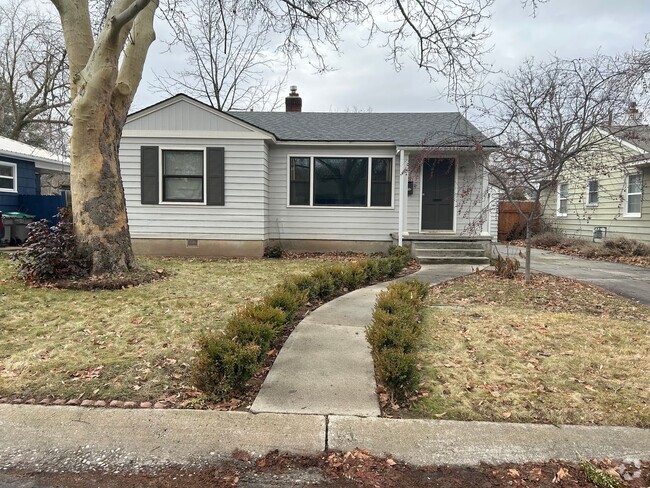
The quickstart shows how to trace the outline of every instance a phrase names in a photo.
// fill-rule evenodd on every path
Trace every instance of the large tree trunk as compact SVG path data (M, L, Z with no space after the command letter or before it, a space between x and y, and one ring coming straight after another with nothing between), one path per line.
M75 233L80 250L90 258L92 275L121 273L133 270L136 266L131 244L125 200L118 158L121 135L128 111L140 81L148 49L155 38L153 22L158 0L115 0L97 39L93 42L88 13L87 0L52 0L60 13L66 44L70 53L71 87L72 104L71 173L72 210Z
M124 193L121 177L118 156L121 129L124 122L122 114L117 114L110 101L100 99L74 111L71 144L71 187L74 228L80 250L91 259L91 274L117 273L130 271L136 267L131 245Z

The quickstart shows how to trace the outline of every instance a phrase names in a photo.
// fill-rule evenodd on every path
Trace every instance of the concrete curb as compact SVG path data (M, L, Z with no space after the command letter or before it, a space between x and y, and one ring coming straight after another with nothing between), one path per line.
M650 459L650 429L602 426L560 426L532 424L395 419L330 416L328 430L328 445L330 449L345 451L358 447L368 449L375 455L388 456L416 465L464 465L541 462L553 459L557 460L576 461L579 456L589 459L595 458L626 459Z
M131 472L143 469L153 470L172 465L203 466L221 457L230 456L235 449L241 449L256 455L263 455L275 449L306 455L318 454L323 451L326 443L326 418L321 416L261 414L254 415L243 412L138 409L128 410L71 407L19 405L0 405L0 469L13 468L73 472L84 470L101 469L119 472Z
M0 470L12 468L49 472L75 472L93 470L107 470L120 473L151 471L173 465L192 467L205 466L240 449L261 456L275 449L301 455L317 455L328 449L347 451L355 448L368 449L375 455L391 455L396 459L415 465L473 465L547 461L553 459L575 461L578 457L632 460L650 460L650 430L629 427L571 426L428 420L407 420L361 417L285 414L253 414L242 412L136 409L132 410L26 405L0 405Z

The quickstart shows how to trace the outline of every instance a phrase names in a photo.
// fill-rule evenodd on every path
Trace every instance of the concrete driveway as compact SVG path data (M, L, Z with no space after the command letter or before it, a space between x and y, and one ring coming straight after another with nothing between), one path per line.
M646 305L650 305L650 270L637 266L594 260L588 260L538 249L531 249L531 269L538 272L542 272L592 283L622 296L635 300ZM523 267L525 249L520 247L498 244L497 248L502 256L516 257L520 260Z

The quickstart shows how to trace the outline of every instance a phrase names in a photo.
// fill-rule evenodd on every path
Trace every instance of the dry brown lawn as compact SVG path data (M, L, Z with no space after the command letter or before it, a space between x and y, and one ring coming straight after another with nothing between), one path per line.
M309 258L291 260L229 259L206 260L202 259L140 258L144 266L169 271L170 277L146 285L115 291L80 291L28 287L15 276L15 270L5 254L0 253L0 397L9 396L41 399L45 397L135 400L157 400L182 401L194 394L188 384L188 369L199 333L206 328L220 328L229 314L240 304L257 299L288 274L308 272L323 264L323 259Z
M418 400L410 414L429 418L494 421L537 422L557 424L593 424L650 426L650 308L611 294L597 287L547 275L536 275L531 284L525 284L521 278L513 280L499 279L488 270L432 288L425 317L426 340L421 356L424 378L424 396Z

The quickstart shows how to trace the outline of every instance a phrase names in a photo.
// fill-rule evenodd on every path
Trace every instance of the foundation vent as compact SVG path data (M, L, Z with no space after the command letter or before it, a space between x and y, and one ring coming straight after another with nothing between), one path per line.
M189 248L197 248L199 247L199 243L198 239L187 239L186 242L186 247Z

